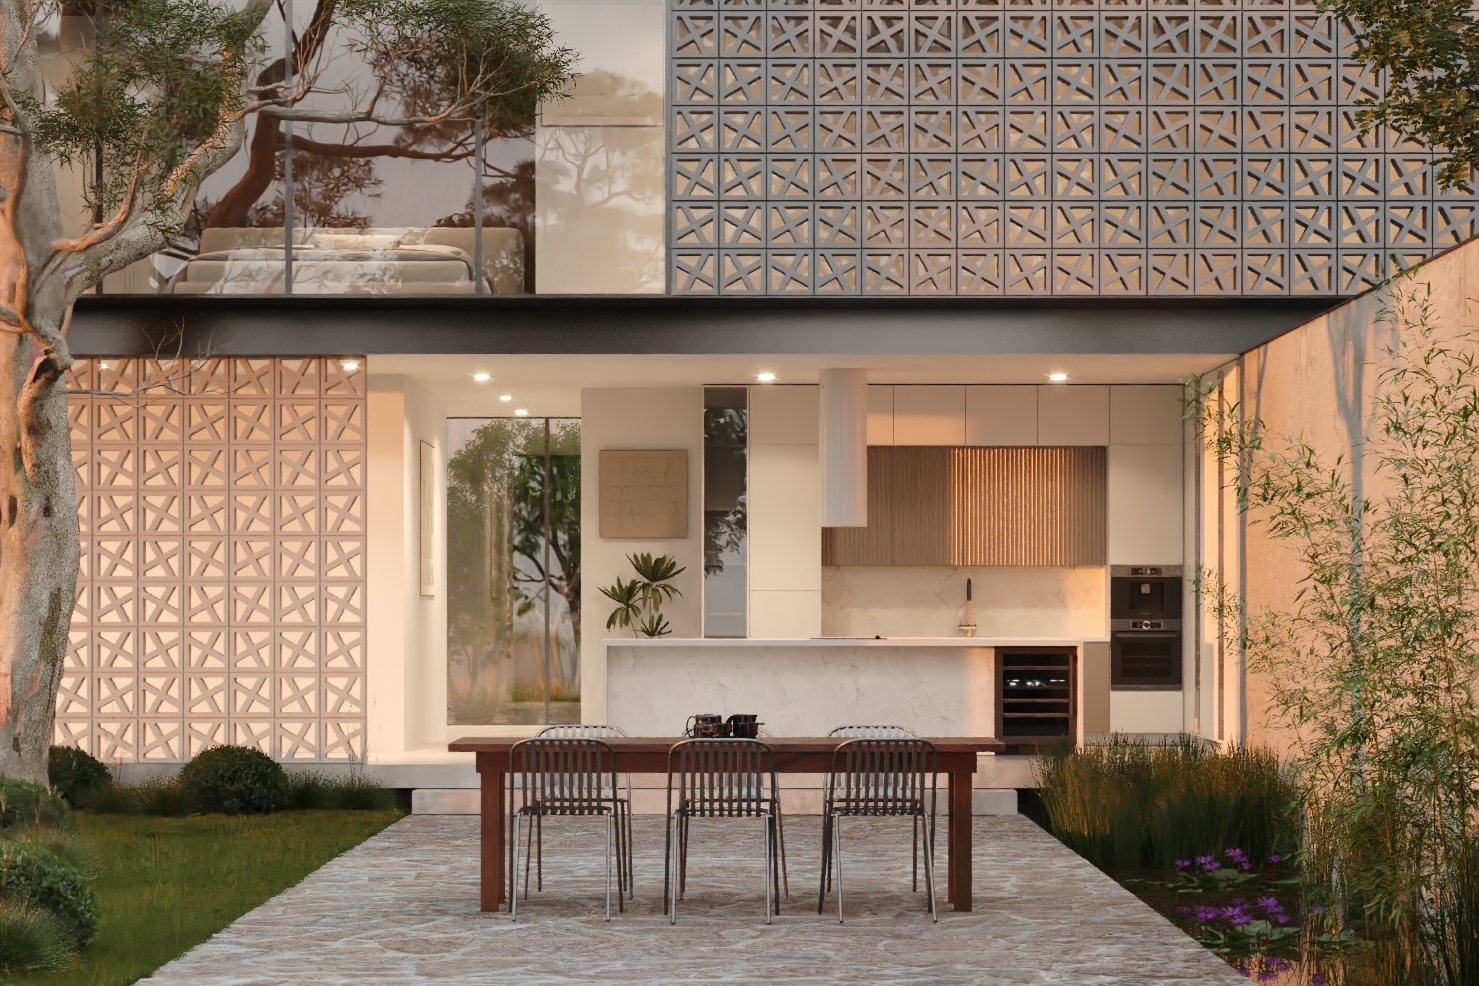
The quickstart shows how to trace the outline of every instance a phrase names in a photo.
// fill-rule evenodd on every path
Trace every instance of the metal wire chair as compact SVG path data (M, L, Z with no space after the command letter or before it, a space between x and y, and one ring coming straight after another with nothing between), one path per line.
M537 828L542 833L542 819L546 816L606 816L606 920L610 920L613 827L617 830L618 848L630 834L620 832L629 823L616 792L615 755L609 744L597 739L532 738L518 743L510 750L510 813L513 819L510 876L510 909L513 921L517 920L517 868L519 860L521 818L528 820L531 843ZM616 856L619 907L623 912L627 872L619 847ZM526 862L524 896L528 897L528 875ZM522 802L515 808L516 793L522 792Z
M934 880L934 808L937 785L937 750L931 742L915 738L891 739L855 739L843 743L836 748L828 778L823 814L822 871L817 913L822 913L835 859L839 923L843 922L843 891L841 853L841 819L845 817L913 817L916 840L921 823L927 828L924 854L928 910L933 920L938 921ZM914 889L918 890L916 869Z
M845 739L868 739L913 738L917 735L912 729L898 725L876 724L849 724L836 727L829 732L827 736ZM918 859L919 821L914 822L912 857L914 890L918 890Z
M828 737L837 737L847 739L859 739L913 738L918 734L906 727L894 725L874 725L850 724L834 728L828 733Z
M668 763L667 833L665 847L664 910L676 924L678 902L686 888L686 869L689 821L695 817L720 818L757 817L763 819L765 832L766 924L779 912L783 880L788 888L781 843L779 791L774 754L768 744L753 739L692 739L675 743L670 749Z
M615 737L626 738L628 734L619 727L603 724L556 724L543 727L535 734L536 738L588 738L601 739ZM630 820L632 797L632 783L630 771L625 776L626 799L620 806L626 815L626 825L618 828L619 852L625 860L626 874L626 892L629 899L634 896L633 877L633 851L630 836ZM542 832L536 838L535 856L537 860L536 867L540 872L540 887L542 891ZM528 864L526 860L526 885L528 881Z

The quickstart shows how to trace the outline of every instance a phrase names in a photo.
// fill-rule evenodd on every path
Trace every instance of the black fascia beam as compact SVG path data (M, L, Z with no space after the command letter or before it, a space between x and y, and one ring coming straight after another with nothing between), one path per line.
M69 339L77 356L323 356L347 354L1140 354L1243 353L1309 320L1343 300L1331 297L1247 298L1066 298L1038 299L945 297L753 298L670 296L519 296L480 298L351 295L278 297L83 296L76 304Z

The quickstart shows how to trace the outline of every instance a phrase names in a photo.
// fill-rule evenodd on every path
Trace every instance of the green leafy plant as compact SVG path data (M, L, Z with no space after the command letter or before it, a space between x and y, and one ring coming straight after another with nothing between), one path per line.
M283 806L291 809L388 810L396 807L395 792L356 772L343 776L327 776L315 771L293 771L287 773L287 791Z
M74 824L72 809L61 796L42 785L13 778L0 778L0 828L7 829L16 826L52 827L66 829L72 828Z
M625 582L619 575L614 585L600 588L601 593L616 604L606 622L607 629L631 628L634 635L656 638L671 633L671 626L661 612L663 603L683 595L671 581L686 569L668 555L630 554L627 558L637 577Z
M255 748L223 745L205 749L183 767L179 776L181 787L199 810L207 813L218 812L226 814L260 814L272 812L282 805L288 790L287 776L280 765Z
M1261 421L1204 400L1198 412L1208 446L1232 469L1240 505L1271 539L1288 545L1301 570L1297 594L1284 605L1250 609L1225 586L1209 585L1219 623L1267 685L1269 724L1288 731L1301 781L1306 898L1329 906L1336 919L1357 923L1376 944L1372 965L1383 970L1375 981L1461 986L1479 975L1474 846L1479 840L1479 711L1474 692L1479 656L1479 368L1475 337L1441 333L1428 289L1405 277L1392 283L1378 320L1395 339L1381 368L1367 432L1351 457L1329 455L1299 437L1272 438Z
M59 968L68 963L74 944L73 940L63 925L47 910L15 904L0 904L0 973L8 973Z
M111 785L112 777L107 767L99 760L77 747L53 745L50 749L48 771L50 782L53 788L75 808L84 807L91 798Z
M1440 183L1468 190L1474 167L1479 164L1479 17L1468 0L1329 0L1321 8L1360 29L1344 33L1345 57L1364 66L1385 83L1379 98L1361 100L1367 107L1359 118L1366 127L1383 126L1435 149Z
M0 842L0 906L44 909L57 920L77 947L85 946L97 934L98 904L85 876L60 856L44 845L23 840L6 839Z

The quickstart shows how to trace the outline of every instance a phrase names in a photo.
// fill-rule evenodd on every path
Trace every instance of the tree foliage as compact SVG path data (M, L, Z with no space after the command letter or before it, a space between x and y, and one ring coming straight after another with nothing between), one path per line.
M1324 8L1360 26L1346 57L1385 75L1383 97L1370 101L1362 119L1366 124L1389 127L1399 134L1438 150L1439 182L1468 191L1474 168L1479 165L1479 14L1468 0L1328 0Z

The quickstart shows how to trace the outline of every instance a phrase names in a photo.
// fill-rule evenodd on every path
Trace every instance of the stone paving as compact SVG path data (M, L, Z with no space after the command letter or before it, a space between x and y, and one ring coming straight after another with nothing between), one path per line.
M761 830L756 822L718 820L693 824L688 892L675 927L661 914L663 819L636 816L636 900L604 922L604 832L585 819L548 821L545 831L545 889L520 902L519 921L478 911L476 816L410 816L327 865L146 980L157 986L268 986L272 984L634 984L742 983L1014 986L1018 984L1204 986L1245 982L1237 973L1020 815L975 819L975 911L961 915L942 905L938 925L930 922L923 892L911 893L909 826L892 819L844 822L846 924L838 925L833 896L823 916L816 913L821 819L792 815L785 826L791 898L771 927L764 924Z

